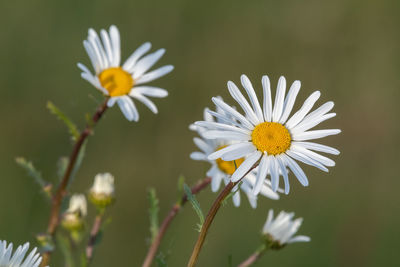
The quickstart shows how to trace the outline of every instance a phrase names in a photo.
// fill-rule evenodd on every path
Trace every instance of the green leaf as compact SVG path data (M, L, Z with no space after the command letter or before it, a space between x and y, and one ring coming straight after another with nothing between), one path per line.
M69 184L72 184L73 181L83 161L85 154L86 150L86 146L87 142L86 140L82 145L81 149L80 150L76 160L75 165L71 173L70 180L69 179Z
M191 204L193 208L198 216L200 221L200 224L196 225L198 226L198 229L196 230L200 231L202 226L204 222L204 216L199 203L195 197L192 193L190 187L186 184L184 184L184 190L188 200Z
M21 157L17 157L15 160L18 165L27 171L28 175L32 177L37 184L41 187L44 192L46 192L50 197L50 192L51 188L49 184L43 178L40 172L36 169L31 161L27 161L25 158Z
M64 175L68 165L69 161L68 157L62 157L58 160L57 167L57 175L60 180L62 179Z
M158 233L159 229L158 215L159 211L159 201L156 195L156 191L154 188L150 188L148 192L148 196L150 204L149 210L150 228L151 238L152 242L154 241Z
M65 266L68 267L74 267L75 264L74 263L72 250L70 242L71 241L60 233L56 235L57 242L60 249L64 257L65 261Z
M80 134L78 129L76 125L57 107L50 101L47 102L47 107L51 113L57 116L57 118L64 122L64 123L67 127L74 141L75 141L79 138Z
M177 192L177 204L180 205L181 205L182 198L184 194L184 187L185 177L182 175L180 175L178 179L177 188L178 189Z

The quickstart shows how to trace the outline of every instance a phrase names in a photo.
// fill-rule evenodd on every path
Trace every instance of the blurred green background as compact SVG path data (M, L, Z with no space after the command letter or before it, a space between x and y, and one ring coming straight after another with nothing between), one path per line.
M45 230L49 213L49 205L34 183L14 162L15 156L24 156L33 161L48 181L56 181L56 164L59 157L70 154L71 142L63 124L45 110L46 101L51 100L83 127L85 113L92 113L102 96L80 77L76 62L90 64L82 45L90 26L98 30L115 23L119 28L122 38L122 58L127 58L133 50L145 41L152 41L154 49L164 47L168 51L158 65L171 64L175 66L174 72L152 84L168 89L170 94L168 98L155 101L160 111L157 116L138 103L141 118L138 123L127 122L117 107L108 111L88 143L86 158L73 186L73 192L87 192L96 173L108 171L116 176L117 201L109 213L113 218L97 250L93 266L140 266L147 250L149 234L147 189L154 186L160 199L160 219L164 217L176 198L176 184L178 176L184 174L188 184L193 184L204 175L209 166L205 163L191 161L188 156L195 148L188 126L191 122L201 119L203 108L211 105L211 96L220 95L233 104L225 86L228 80L239 82L240 74L247 73L261 96L260 82L262 74L268 74L275 87L280 75L285 75L288 81L301 80L302 86L297 105L316 89L323 91L318 104L334 99L337 117L323 124L321 128L341 128L343 132L338 136L325 138L321 142L338 148L342 154L334 158L338 164L327 174L303 164L311 185L304 189L292 176L291 193L277 201L260 199L258 209L252 210L244 197L240 208L234 208L230 202L217 216L200 257L199 266L227 266L230 254L235 265L247 257L259 245L259 234L269 209L292 211L305 219L299 233L311 236L312 243L291 245L279 252L269 252L255 266L400 266L399 250L400 224L398 192L400 181L397 173L399 140L399 108L400 68L399 1L229 1L120 1L77 1L14 0L0 2L0 96L1 100L0 163L1 176L0 197L0 238L20 244L26 241L34 242L35 234ZM185 266L197 236L195 229L198 218L188 205L173 222L162 244L161 250L166 256L169 266ZM208 188L197 197L205 213L215 196ZM52 266L64 266L61 254L56 252ZM89 219L95 212L91 207Z

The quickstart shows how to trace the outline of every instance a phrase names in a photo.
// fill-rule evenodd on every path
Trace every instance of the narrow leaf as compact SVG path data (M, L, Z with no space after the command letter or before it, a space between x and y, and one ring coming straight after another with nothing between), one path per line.
M61 120L67 127L74 141L75 141L79 138L80 134L78 129L76 125L57 107L50 101L47 102L47 107L51 113L57 116L57 118Z
M184 184L184 190L188 200L191 204L193 208L198 216L200 221L200 224L198 224L199 229L197 230L200 230L204 222L204 216L199 203L195 197L192 193L190 187L186 184Z
M85 141L82 146L80 150L76 160L75 165L71 173L71 177L70 178L69 184L72 184L73 181L83 161L85 155L86 149L86 147L87 141Z
M150 204L149 210L150 228L151 238L152 242L154 241L158 233L159 229L158 215L159 211L159 201L156 195L156 192L154 188L150 188L148 192L148 196Z
M68 238L67 238L60 233L56 235L57 242L60 249L64 257L65 261L65 266L68 267L74 267L73 253L72 252L70 241Z
M57 167L57 175L60 180L62 179L64 175L68 165L69 161L68 157L62 157L58 160Z
M40 186L45 193L49 196L51 195L51 185L44 180L40 172L36 169L31 161L27 161L25 158L21 157L17 157L15 160L18 165L27 171L28 175L32 177L36 183Z

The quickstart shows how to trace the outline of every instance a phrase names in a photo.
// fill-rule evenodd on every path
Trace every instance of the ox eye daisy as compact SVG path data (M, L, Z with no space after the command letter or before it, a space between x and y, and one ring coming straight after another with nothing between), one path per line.
M9 243L8 246L6 241L0 241L0 266L3 267L38 267L41 262L42 262L42 258L35 247L26 257L29 247L29 241L23 245L18 246L13 254L13 243Z
M152 48L149 42L143 44L133 52L129 58L122 64L120 63L121 59L120 36L117 26L110 26L109 32L103 29L100 32L101 39L94 29L89 29L88 37L83 43L86 51L90 59L95 72L93 73L84 65L78 62L78 66L82 71L81 76L98 89L105 95L109 97L107 105L110 107L117 103L125 117L130 121L138 121L139 114L132 98L137 99L149 108L152 112L157 113L158 111L156 105L147 97L156 97L161 98L169 95L165 89L143 85L167 74L173 70L173 65L164 66L152 71L148 72L151 67L160 59L165 52L165 49L160 49L150 54L144 55Z
M194 138L194 142L201 151L191 153L190 157L194 160L206 161L211 164L211 168L205 174L211 178L211 188L213 192L218 191L222 181L226 186L229 182L231 176L236 170L245 160L245 158L238 158L234 160L224 160L220 158L213 160L208 159L208 156L216 151L222 150L228 146L230 143L220 139L207 139L202 136L207 130L201 126L191 124L190 129L197 131L201 138ZM254 187L256 179L256 171L254 170L246 175L243 179L241 184L232 189L237 192L232 195L233 202L236 207L240 206L241 199L240 192L241 190L247 197L252 208L257 208L257 196L252 193L252 188ZM260 190L260 194L268 198L275 200L279 199L279 195L272 191L269 181L265 181ZM209 112L214 113L206 108L204 111L204 121L216 123L214 119ZM226 113L217 107L217 113L226 116ZM217 122L221 120L217 118Z
M262 76L263 98L263 109L261 106L251 83L247 76L241 75L241 82L250 100L250 104L234 83L229 80L228 88L231 95L245 112L244 116L219 98L211 98L216 106L224 111L225 115L212 113L212 115L221 118L220 122L201 121L194 123L207 129L203 134L204 138L215 139L221 139L231 143L226 147L214 152L208 156L208 160L234 160L240 158L245 158L245 160L232 175L231 180L235 182L239 181L246 172L259 165L253 193L258 194L264 184L265 179L270 176L273 191L278 190L280 177L282 175L285 186L285 193L288 194L290 187L287 168L291 170L303 186L308 186L308 180L304 172L295 160L314 166L324 171L328 171L327 167L331 167L335 165L334 161L316 152L338 155L339 151L331 147L308 141L340 133L340 129L310 130L322 122L335 116L335 113L327 113L335 106L331 101L310 112L320 95L319 91L312 93L305 101L301 108L291 116L290 115L301 86L300 81L296 81L292 84L286 97L286 81L283 76L279 79L274 104L272 105L270 82L268 76Z

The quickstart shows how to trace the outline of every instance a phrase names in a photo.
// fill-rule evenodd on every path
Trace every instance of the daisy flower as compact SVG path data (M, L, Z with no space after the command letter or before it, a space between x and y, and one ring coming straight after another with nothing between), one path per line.
M231 182L238 182L244 174L259 163L259 169L257 173L257 180L253 192L258 195L268 174L271 178L272 189L276 191L279 186L279 177L283 176L285 187L285 193L288 194L290 188L287 167L291 170L303 186L308 186L308 180L304 172L295 160L314 166L327 172L327 168L335 165L334 161L314 151L337 155L339 151L331 147L308 141L340 133L340 129L309 130L320 123L335 116L335 113L327 113L333 108L334 103L330 101L309 113L320 96L320 91L313 92L305 101L301 108L290 117L291 112L301 85L299 80L292 84L288 93L285 98L286 80L282 75L278 82L277 91L273 107L271 94L270 83L268 76L262 76L262 83L264 95L262 109L250 81L247 76L241 75L241 82L250 100L251 105L233 82L228 81L228 90L244 111L245 115L241 114L222 100L215 97L211 100L228 115L214 115L222 118L223 122L196 122L196 124L208 129L202 136L211 139L223 139L234 143L207 156L209 160L221 159L227 161L245 158L244 161L232 175ZM235 118L235 122L229 117Z
M11 242L7 247L7 241L0 241L0 267L38 267L42 260L40 253L37 253L37 248L33 249L25 259L25 256L28 251L29 247L29 241L23 245L18 246L16 250L13 255L13 245Z
M78 63L78 67L82 70L81 77L86 80L98 89L105 95L109 97L108 106L111 107L117 102L124 116L130 121L138 121L139 114L135 105L131 98L135 98L144 104L154 113L158 113L157 106L147 97L156 97L161 98L169 95L165 89L148 86L143 85L167 74L173 70L173 65L164 66L149 72L147 71L164 55L165 49L160 49L150 54L143 56L151 49L151 44L147 42L143 44L133 52L129 58L121 65L120 35L117 27L112 25L108 32L103 29L100 31L101 39L93 29L89 29L87 40L84 40L83 45L90 59L95 72L94 75L84 64Z
M218 191L222 180L226 186L230 181L230 177L243 162L245 158L240 158L233 161L225 161L221 159L209 160L208 156L214 152L226 147L229 143L220 139L207 139L201 136L207 129L193 124L189 126L191 130L197 131L201 138L195 137L194 142L201 152L194 152L190 154L191 159L209 162L211 164L211 168L207 171L206 175L211 178L211 188L213 192ZM257 196L252 193L252 188L254 187L256 179L256 171L252 171L245 176L240 185L236 185L231 191L235 192L232 197L233 202L236 207L240 206L241 199L240 190L244 192L248 199L250 204L253 208L257 208ZM275 200L279 199L279 195L271 189L270 185L267 180L262 186L260 192L264 196ZM210 113L214 113L206 108L204 111L204 120L208 122L215 122ZM227 115L223 111L217 107L217 114ZM216 121L219 121L218 117Z
M262 231L265 236L270 244L270 247L276 249L282 248L284 245L297 242L308 242L311 240L310 237L301 235L297 236L294 236L298 230L302 223L303 219L299 217L293 221L294 213L288 213L282 210L274 220L273 211L274 210L270 209L268 215L267 220L264 226Z

